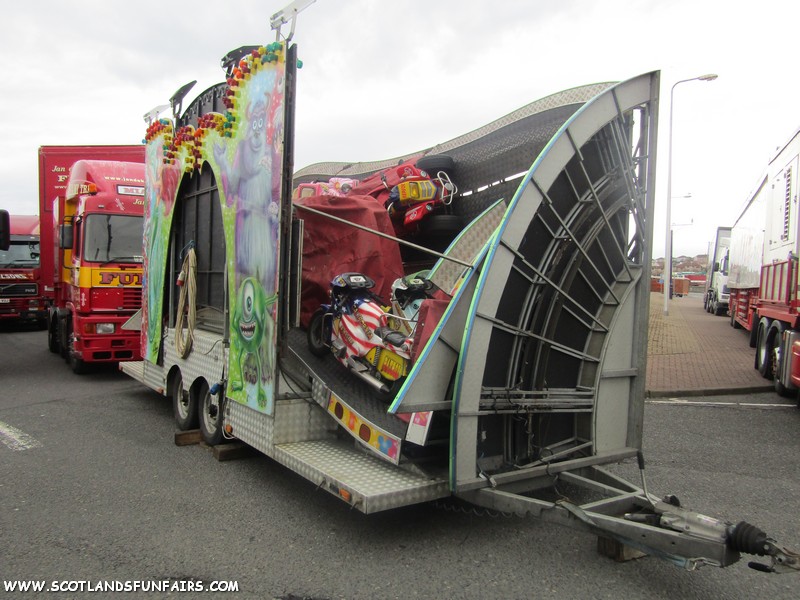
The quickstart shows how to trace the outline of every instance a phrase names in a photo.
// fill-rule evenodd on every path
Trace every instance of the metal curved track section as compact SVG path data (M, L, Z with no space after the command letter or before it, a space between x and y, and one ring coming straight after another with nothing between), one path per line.
M371 174L417 157L432 154L446 154L454 158L455 166L452 176L460 191L452 207L453 213L471 220L498 199L511 197L519 184L520 178L529 168L532 158L537 156L566 120L592 98L610 87L612 83L598 83L565 90L535 101L484 126L446 142L404 156L378 161L356 163L338 162L317 163L303 168L294 174L294 185L318 181L326 181L332 177L345 177L361 179Z
M525 478L525 472L544 465L606 457L613 461L632 454L641 443L647 330L636 323L647 323L648 303L659 76L654 71L606 89L572 115L545 146L519 185L488 255L473 300L459 358L452 413L451 484L456 491Z

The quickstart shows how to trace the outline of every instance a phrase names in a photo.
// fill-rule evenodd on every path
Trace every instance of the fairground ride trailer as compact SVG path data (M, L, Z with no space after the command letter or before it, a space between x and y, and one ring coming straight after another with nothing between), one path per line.
M299 324L304 223L321 212L291 203L296 46L286 41L240 49L224 57L228 81L204 92L181 115L173 98L174 119L153 120L147 132L145 281L141 325L143 361L120 364L121 369L172 400L179 429L198 426L208 443L240 439L366 514L451 496L491 509L530 515L578 528L691 569L703 565L728 566L746 552L771 558L757 569L779 572L799 569L798 555L744 521L734 524L687 510L672 495L659 499L646 489L642 439L659 75L656 71L620 83L578 88L545 98L476 131L420 153L451 155L461 196L453 202L469 224L433 267L430 276L447 297L445 310L428 324L429 334L400 389L388 403L331 357L312 356ZM641 486L613 475L605 466L635 457L640 462ZM556 480L576 488L569 501L552 499ZM396 160L352 167L363 176ZM342 175L346 166L328 162L329 176ZM297 174L320 178L324 169L308 168Z

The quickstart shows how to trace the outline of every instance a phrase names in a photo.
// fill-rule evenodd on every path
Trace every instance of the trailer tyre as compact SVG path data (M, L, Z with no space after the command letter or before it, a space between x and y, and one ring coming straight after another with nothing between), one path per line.
M775 332L771 327L771 320L763 316L758 323L757 332L757 338L755 358L755 367L764 378L771 379L773 374L772 369L772 342L770 336Z
M736 314L734 310L732 309L730 303L729 305L730 323L732 328L737 329L741 329L741 325L736 319Z
M331 336L330 325L330 320L325 319L326 311L320 308L312 315L307 332L307 341L310 352L315 356L322 357L329 353Z
M195 401L199 407L199 420L200 430L204 440L210 447L219 444L222 440L223 436L222 423L223 412L221 404L212 402L214 399L206 383L202 382L198 387Z
M198 416L197 397L190 394L188 390L184 390L183 385L182 373L178 369L171 378L170 390L173 406L174 419L179 430L184 431L197 428L198 424Z
M791 395L789 389L781 382L781 374L783 358L782 355L782 339L785 328L785 324L779 321L774 321L771 327L772 331L769 337L771 341L770 348L770 353L772 361L771 369L774 388L777 394L783 397L787 397Z

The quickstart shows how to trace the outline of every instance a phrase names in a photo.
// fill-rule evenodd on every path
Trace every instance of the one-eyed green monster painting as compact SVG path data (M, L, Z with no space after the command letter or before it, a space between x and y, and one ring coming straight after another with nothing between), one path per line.
M242 283L237 296L237 300L232 318L232 327L236 332L236 343L231 346L238 349L238 355L231 360L230 386L233 391L245 391L247 405L255 405L268 413L273 401L271 380L274 361L274 345L272 341L274 324L271 313L276 296L268 297L256 278L248 277ZM262 386L262 381L269 385Z

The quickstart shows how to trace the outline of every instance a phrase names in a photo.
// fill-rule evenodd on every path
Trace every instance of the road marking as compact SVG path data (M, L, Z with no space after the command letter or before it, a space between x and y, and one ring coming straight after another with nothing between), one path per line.
M696 401L677 398L671 398L664 400L646 400L646 403L653 404L684 405L702 406L711 407L717 406L724 407L728 406L752 408L796 408L796 404L792 403L755 403L733 402L705 401Z
M0 421L0 441L10 449L16 451L20 451L43 446L42 443L24 432L12 426Z

